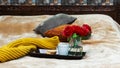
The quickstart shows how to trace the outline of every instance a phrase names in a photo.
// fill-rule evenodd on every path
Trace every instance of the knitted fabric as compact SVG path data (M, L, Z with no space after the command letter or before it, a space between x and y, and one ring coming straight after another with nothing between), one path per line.
M0 49L0 62L3 62L15 59L22 57L28 54L28 53L37 49L37 46L39 48L54 49L55 49L59 42L59 39L56 35L55 37L49 38L25 38L19 39L9 43L1 48Z

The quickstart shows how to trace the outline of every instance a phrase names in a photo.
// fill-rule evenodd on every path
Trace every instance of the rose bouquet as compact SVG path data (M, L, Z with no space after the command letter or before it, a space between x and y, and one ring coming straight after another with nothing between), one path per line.
M68 42L70 39L70 38L74 38L78 37L85 40L85 39L89 39L91 35L92 31L90 26L87 24L83 24L82 26L74 25L72 25L66 26L62 33L62 35L68 38Z
M92 32L91 27L87 24L83 24L82 26L74 25L72 25L66 26L62 33L62 34L65 38L66 36L69 42L71 47L70 52L73 48L73 50L82 52L82 46L80 45L81 41L81 40L85 40L90 38ZM79 55L80 53L79 54L75 52L75 56L76 54ZM75 50L75 48L77 49L81 49L79 50Z

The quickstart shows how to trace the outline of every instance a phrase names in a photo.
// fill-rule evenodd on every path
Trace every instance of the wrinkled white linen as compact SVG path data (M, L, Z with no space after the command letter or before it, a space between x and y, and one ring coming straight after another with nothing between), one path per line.
M85 23L89 24L92 28L92 34L91 39L84 41L83 48L84 46L84 51L86 52L86 56L81 60L64 60L54 59L38 58L26 56L22 58L18 59L3 63L0 63L0 67L3 68L120 68L120 45L120 27L110 16L97 14L93 14L89 15L72 15L78 18L75 22L76 24L81 25L84 23ZM29 23L34 24L34 27L31 28L35 28L38 24L51 16L47 15L43 15L41 16L1 16L0 19L0 23ZM2 44L6 44L9 42L18 38L25 37L39 37L39 36L35 34L35 33L31 31L32 32L25 32L21 34L15 34L15 35L11 33L6 36L3 35L3 33L0 33L0 47Z

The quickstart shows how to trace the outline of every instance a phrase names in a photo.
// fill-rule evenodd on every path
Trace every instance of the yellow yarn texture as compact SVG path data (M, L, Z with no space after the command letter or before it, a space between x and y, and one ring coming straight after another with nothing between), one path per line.
M11 42L6 45L5 45L1 48L0 49L0 62L3 62L15 59L22 57L28 54L29 52L37 49L37 46L39 48L52 49L56 49L56 45L57 46L59 42L59 39L56 35L55 37L49 38L24 38L16 40Z

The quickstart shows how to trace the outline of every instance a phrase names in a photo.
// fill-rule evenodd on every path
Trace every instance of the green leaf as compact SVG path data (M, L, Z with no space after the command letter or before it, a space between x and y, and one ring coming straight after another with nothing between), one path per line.
M72 37L71 36L67 38L67 41L70 41Z
M86 40L90 38L91 36L91 34L90 34L86 36L84 36L83 35L82 40Z
M77 38L78 36L75 32L72 36L72 38Z

